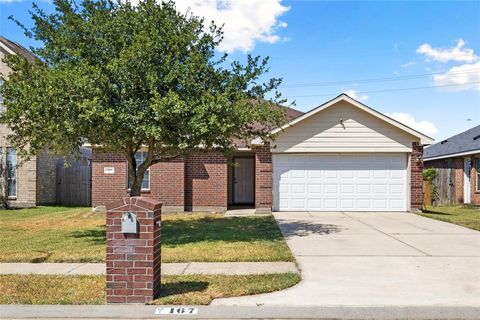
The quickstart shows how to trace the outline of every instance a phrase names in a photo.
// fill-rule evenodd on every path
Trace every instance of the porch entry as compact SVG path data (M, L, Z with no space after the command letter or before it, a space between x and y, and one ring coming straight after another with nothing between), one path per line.
M243 157L234 157L233 160L236 164L233 169L232 179L233 179L232 187L233 189L233 204L238 205L250 205L254 204L255 200L255 161L254 157L247 156Z

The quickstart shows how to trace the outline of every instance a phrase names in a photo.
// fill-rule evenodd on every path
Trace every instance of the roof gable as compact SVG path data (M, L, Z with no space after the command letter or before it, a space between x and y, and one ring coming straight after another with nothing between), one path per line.
M461 154L473 152L480 152L480 125L463 132L459 134L455 135L435 144L425 148L424 153L424 159L445 158Z
M283 126L273 130L272 133L274 134L293 126L314 115L333 106L337 105L340 101L345 101L357 108L377 118L382 120L399 129L409 134L418 138L421 144L429 144L433 143L433 139L391 118L375 110L352 98L345 94L341 94L335 98L323 104L300 116L289 122ZM261 143L261 139L256 139L251 143L256 144Z
M8 39L4 37L0 36L0 50L9 55L11 54L15 54L20 55L27 59L30 63L32 63L36 60L36 56L28 50L19 44Z

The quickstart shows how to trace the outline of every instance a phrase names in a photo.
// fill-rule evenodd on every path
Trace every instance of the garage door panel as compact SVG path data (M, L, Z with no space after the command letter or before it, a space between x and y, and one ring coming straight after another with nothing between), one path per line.
M356 204L356 208L360 209L369 210L367 209L371 208L371 200L369 199L357 199Z
M291 192L294 193L305 193L305 185L303 184L299 184L295 183L291 185Z
M407 163L405 154L390 154L386 155L333 155L329 156L321 155L273 155L274 179L274 210L286 211L301 210L332 211L336 210L353 211L406 211L406 167Z
M307 188L308 193L313 194L311 195L320 194L322 193L322 185L319 183L310 183L312 184L308 184L307 186L308 190Z
M369 194L371 189L371 188L370 184L358 184L357 187L357 193L360 194Z
M372 175L370 170L358 170L357 173L357 178L362 179L371 179Z
M353 194L355 189L355 185L353 184L344 184L340 185L341 194Z
M392 194L403 194L404 190L404 185L400 184L390 184L389 187L391 189L388 191Z

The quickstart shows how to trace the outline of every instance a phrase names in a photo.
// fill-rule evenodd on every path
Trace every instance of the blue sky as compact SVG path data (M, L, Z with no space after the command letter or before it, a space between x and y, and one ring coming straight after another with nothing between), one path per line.
M394 2L390 1L350 2L254 0L176 0L180 8L190 6L198 13L225 25L226 38L223 50L231 53L231 59L244 60L246 53L270 57L270 76L284 78L284 84L280 91L291 101L295 100L297 109L305 111L317 106L343 92L348 92L366 104L390 115L433 136L437 141L480 124L480 1L465 2L459 1ZM12 14L27 25L31 24L27 11L32 6L30 1L12 1L0 0L0 34L25 46L38 45L25 37L20 29L6 18ZM39 1L39 5L48 12L52 9L51 2Z

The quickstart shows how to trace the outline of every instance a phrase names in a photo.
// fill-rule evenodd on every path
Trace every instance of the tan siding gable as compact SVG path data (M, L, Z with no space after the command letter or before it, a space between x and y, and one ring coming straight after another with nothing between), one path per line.
M279 133L274 144L276 148L271 152L299 152L303 153L314 152L410 152L412 141L419 141L419 139L392 125L356 107L345 101L341 101L336 104L299 122ZM339 123L342 118L344 127Z

